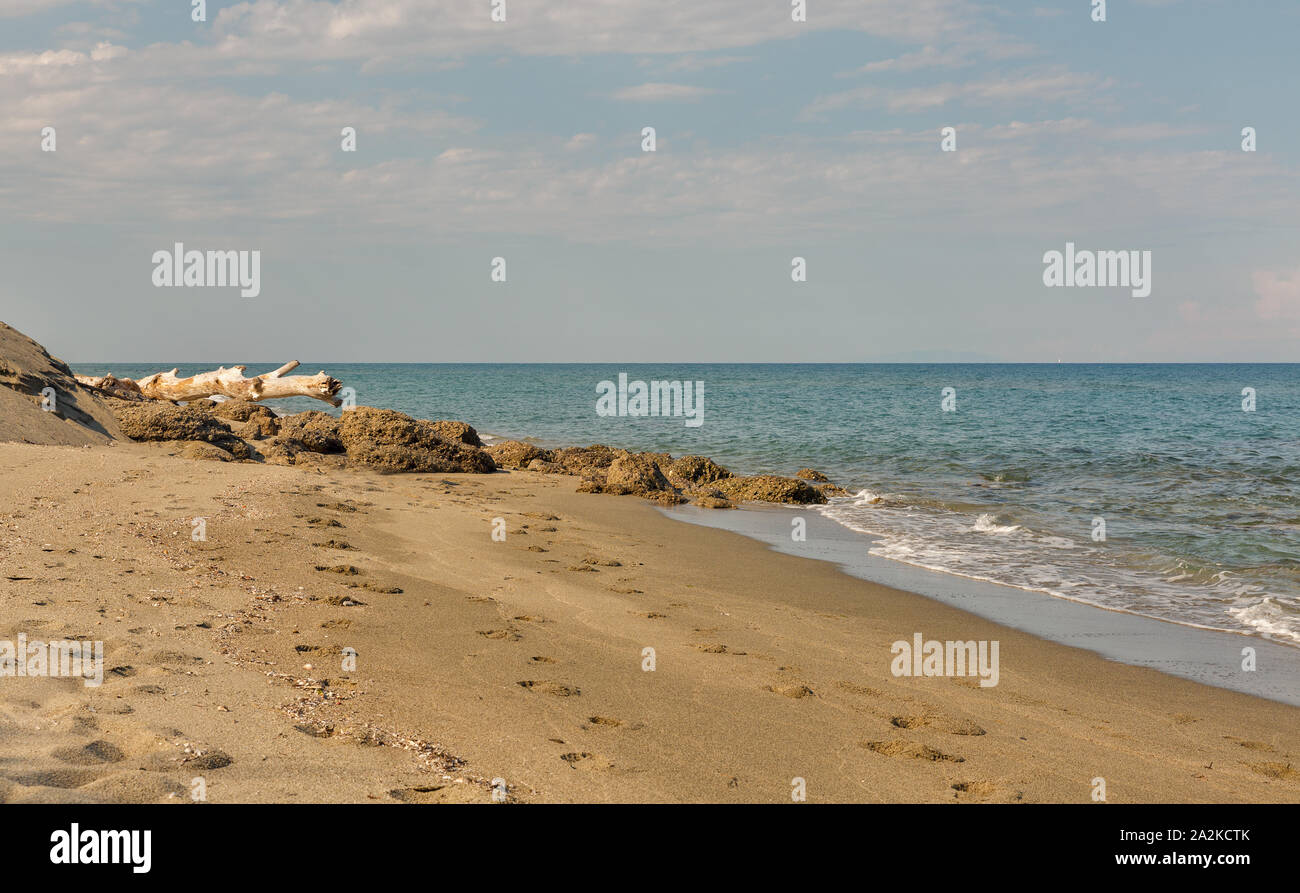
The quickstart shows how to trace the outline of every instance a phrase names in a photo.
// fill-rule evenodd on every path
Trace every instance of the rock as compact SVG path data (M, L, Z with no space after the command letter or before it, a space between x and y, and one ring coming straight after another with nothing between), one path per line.
M465 422L444 420L437 420L429 423L437 433L445 439L455 442L460 442L471 446L482 447L482 441L474 428Z
M795 477L797 478L814 482L820 482L822 483L830 481L828 477L822 473L810 468L804 468L797 471Z
M49 354L41 345L0 321L0 441L71 445L101 444L124 437L103 392L79 384L67 364ZM48 388L54 393L53 403L43 403L42 392Z
M635 454L623 451L613 460L607 469L603 492L619 495L642 495L659 492L676 492L660 467L656 455L645 453Z
M835 497L843 497L852 495L849 491L837 485L830 483L817 486L817 490L823 494L826 498Z
M385 473L405 472L428 473L491 473L497 469L493 461L485 452L467 445L443 441L437 446L421 447L380 443L372 441L353 441L348 448L347 456L350 463L363 465Z
M530 467L532 462L541 461L554 464L554 455L551 451L542 449L522 441L508 440L489 445L484 449L500 467L515 468L525 468Z
M205 401L210 404L208 408L214 416L230 421L246 422L254 418L262 418L277 419L275 412L265 405L244 400L228 400L223 402Z
M279 418L279 434L286 442L292 441L300 445L300 449L320 453L344 453L345 447L340 435L342 420L321 411L313 410Z
M212 460L227 462L232 461L233 457L231 453L211 443L196 441L185 443L180 453L183 458Z
M655 491L639 494L642 498L661 505L668 506L677 505L687 502L686 498L682 496L675 490L670 489L666 491Z
M668 477L675 482L694 484L707 484L733 477L730 471L706 457L692 455L683 457L673 462L665 468Z
M735 508L735 504L724 498L709 496L701 496L693 499L692 503L700 507L715 509L728 509Z
M130 402L112 399L111 406L123 433L132 440L144 442L175 441L200 441L216 445L238 459L251 459L254 454L249 445L235 435L227 423L213 415L210 410L193 405L179 406L164 402Z
M564 467L552 461L548 461L539 458L531 460L527 467L530 470L544 473L557 474L563 474L567 473Z
M368 407L359 407L344 413L339 433L351 463L361 464L383 472L490 473L497 469L491 456L482 450L463 442L444 439L432 422L418 420L399 412Z
M734 477L715 482L714 486L723 492L729 499L796 504L824 504L828 498L804 480L768 475L749 477Z
M587 447L578 447L566 448L554 451L553 461L563 467L570 474L584 476L591 472L607 469L621 451L612 449L604 445L597 444Z
M232 426L234 433L243 440L259 440L276 435L278 431L278 424L274 419L255 418Z
M348 461L344 454L326 454L313 451L299 451L294 457L293 465L327 469L342 468L348 466Z

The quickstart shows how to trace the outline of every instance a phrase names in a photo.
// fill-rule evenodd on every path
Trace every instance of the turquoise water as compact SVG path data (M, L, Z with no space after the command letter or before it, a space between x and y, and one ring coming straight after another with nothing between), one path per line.
M873 555L1171 621L1258 635L1300 645L1300 365L815 365L408 365L307 363L303 371L327 370L357 391L357 403L397 409L419 417L464 419L486 434L556 445L603 443L631 448L710 456L737 472L791 474L802 466L815 467L855 494L818 510L846 527L870 534ZM601 417L596 413L597 384L624 372L632 379L703 381L702 425L690 428L683 417ZM171 366L111 364L77 370L136 376ZM943 388L954 388L956 411L941 411ZM1256 411L1243 411L1243 387L1256 390ZM326 406L305 399L281 404L286 411ZM1105 521L1105 541L1093 539L1096 518ZM277 367L250 363L250 375Z

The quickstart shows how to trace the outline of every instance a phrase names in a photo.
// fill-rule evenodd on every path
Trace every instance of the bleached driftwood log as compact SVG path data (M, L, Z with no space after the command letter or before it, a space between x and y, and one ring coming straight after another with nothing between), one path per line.
M323 372L310 376L291 376L286 374L299 366L298 361L293 361L272 372L251 378L244 377L245 366L226 367L186 378L179 378L175 369L136 380L116 378L110 374L102 377L76 376L80 383L123 399L153 399L182 402L201 399L217 395L254 402L269 399L303 396L321 400L335 406L342 405L336 396L342 383Z

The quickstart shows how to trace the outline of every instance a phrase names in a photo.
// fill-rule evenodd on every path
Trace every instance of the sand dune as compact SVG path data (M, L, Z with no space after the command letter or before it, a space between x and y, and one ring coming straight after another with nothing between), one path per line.
M123 437L112 413L101 399L77 382L66 364L50 355L41 345L0 321L0 442L10 441L56 445L100 444ZM52 411L42 409L42 391L53 388Z

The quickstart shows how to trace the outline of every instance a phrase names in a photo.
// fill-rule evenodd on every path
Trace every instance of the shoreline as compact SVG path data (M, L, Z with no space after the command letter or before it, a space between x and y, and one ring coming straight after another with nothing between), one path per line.
M762 517L773 514L786 518L799 507L746 505L736 512L715 512L690 506L661 509L665 515L680 521L735 532L763 543L781 554L802 555L831 563L850 576L893 587L948 604L993 621L1057 643L1083 648L1128 665L1152 668L1199 683L1300 706L1300 648L1247 633L1214 629L1063 598L1046 593L934 570L867 554L874 539L815 512L804 512L810 542L792 543L788 524L766 524ZM1257 670L1243 672L1241 650L1247 646L1256 649Z
M520 802L789 802L792 779L805 779L810 802L1091 802L1095 778L1105 778L1110 802L1300 802L1300 711L1287 705L1112 661L991 622L934 599L851 577L824 560L780 554L740 534L681 523L643 500L575 492L576 478L538 473L381 475L356 469L206 462L180 458L180 444L119 444L88 449L0 444L0 548L1 640L21 633L102 639L109 671L100 689L58 679L5 679L0 748L0 799L12 801L185 801L193 777L203 776L210 802L489 802L495 778ZM1000 682L987 689L970 677L894 677L889 643L917 632L933 638L1001 641ZM207 541L189 539L194 516L206 517ZM496 517L505 520L506 540L491 537ZM340 668L348 648L358 652L354 670ZM645 648L654 648L656 667L644 670Z

